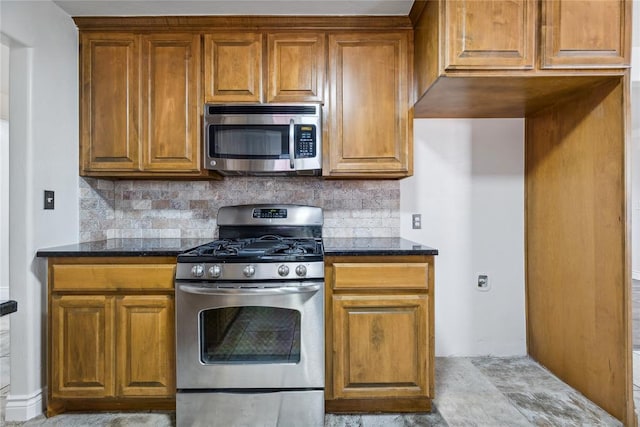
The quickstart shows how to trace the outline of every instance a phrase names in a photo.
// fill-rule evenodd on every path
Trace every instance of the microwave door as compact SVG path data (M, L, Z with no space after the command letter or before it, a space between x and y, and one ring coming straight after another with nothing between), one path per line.
M213 142L210 146L210 156L220 158L258 160L290 159L290 147L293 140L291 135L292 126L282 125L212 125L210 131Z

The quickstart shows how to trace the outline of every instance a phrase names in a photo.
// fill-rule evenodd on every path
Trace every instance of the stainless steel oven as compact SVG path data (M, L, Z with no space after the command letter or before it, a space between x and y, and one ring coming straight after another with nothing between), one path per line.
M222 208L218 215L221 239L178 257L176 283L177 422L179 426L322 426L324 421L324 268L321 237L322 212L319 208L289 205L259 205Z

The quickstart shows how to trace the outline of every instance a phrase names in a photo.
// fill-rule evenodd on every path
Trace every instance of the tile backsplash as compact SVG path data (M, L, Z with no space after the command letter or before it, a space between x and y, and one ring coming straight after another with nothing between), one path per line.
M108 238L214 238L216 234L216 215L219 207L238 204L269 203L289 203L320 206L324 211L324 223L323 232L325 237L399 237L400 184L395 180L325 180L315 177L229 177L222 181L116 181L88 178L80 178L80 242L100 240Z

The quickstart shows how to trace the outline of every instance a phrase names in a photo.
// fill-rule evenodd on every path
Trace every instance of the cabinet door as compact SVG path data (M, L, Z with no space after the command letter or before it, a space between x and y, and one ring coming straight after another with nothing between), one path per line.
M457 0L444 2L447 37L444 51L446 55L444 63L446 70L463 69L532 69L534 65L536 6L536 0Z
M207 34L204 39L205 53L204 75L205 81L205 102L262 102L262 43L263 37L261 33L251 33L239 32L232 33Z
M325 33L274 33L268 35L268 92L267 102L321 102L323 98L325 59Z
M541 34L542 42L542 68L614 68L630 64L631 18L631 1L627 0L543 0L542 5L543 30Z
M371 296L333 295L333 398L339 398L430 397L429 393L428 322L428 295Z
M52 398L63 398L78 397L93 398L114 397L114 336L114 311L113 298L104 296L80 296L53 296L51 304L51 324L50 347L51 355L50 370L51 380L49 385Z
M142 36L141 76L143 76L141 89L143 168L149 171L171 171L186 172L199 170L200 150L200 129L199 125L200 97L200 35L184 34L157 34Z
M139 95L139 45L137 36L133 34L93 33L81 34L80 101L81 166L84 171L134 171L140 168L139 149L138 121Z
M324 173L331 176L370 177L400 177L412 175L412 119L410 115L409 94L411 70L410 33L401 32L372 34L368 33L333 34L329 35L329 76L328 141L325 140Z
M117 391L119 396L128 397L148 396L153 397L172 397L175 393L174 305L172 296L166 295L152 295L150 296L126 296L118 298L117 307L117 328L118 332L117 349Z

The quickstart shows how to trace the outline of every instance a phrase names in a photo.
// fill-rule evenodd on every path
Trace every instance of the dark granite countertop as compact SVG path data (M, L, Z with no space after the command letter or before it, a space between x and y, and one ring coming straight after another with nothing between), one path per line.
M325 256L380 255L378 256L397 255L438 255L438 250L424 245L400 238L323 238Z
M0 301L0 316L3 316L17 311L17 302L13 300L8 300L4 301Z
M87 257L120 256L176 256L181 253L193 248L212 241L213 238L198 239L158 238L123 238L73 244L37 250L37 257Z
M37 250L37 257L97 257L120 256L174 256L198 246L212 241L213 238L198 239L144 238L137 239L110 239L99 241L80 243ZM325 256L374 255L384 256L389 255L437 255L439 250L401 238L324 238Z

